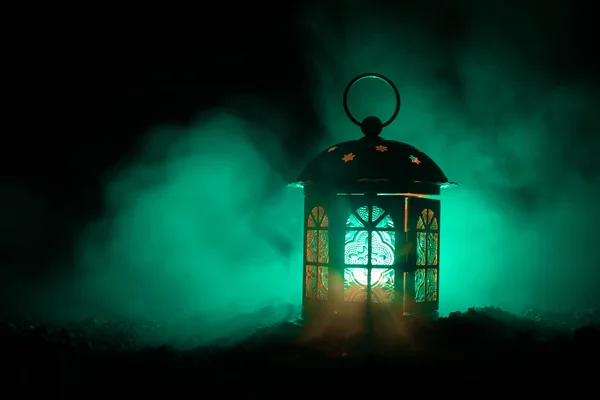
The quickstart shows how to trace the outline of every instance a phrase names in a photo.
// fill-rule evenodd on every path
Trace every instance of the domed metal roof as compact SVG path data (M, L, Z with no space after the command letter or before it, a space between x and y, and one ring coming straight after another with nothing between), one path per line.
M402 142L383 139L379 135L384 127L390 124L398 113L400 106L400 98L396 86L388 79L378 74L363 74L353 79L349 84L344 94L344 108L349 118L360 127L365 136L361 139L339 143L324 150L308 163L296 181L290 183L291 186L304 188L309 191L336 193L406 193L434 195L440 193L440 188L456 184L449 181L439 166L421 150ZM367 77L374 77L386 81L395 91L397 106L392 118L385 123L374 117L368 117L362 122L358 122L348 110L346 98L350 87L359 80Z
M291 183L292 186L301 187L313 186L319 190L354 193L374 191L382 193L409 193L438 194L441 187L452 185L438 165L427 155L421 150L402 142L382 139L378 137L364 137L358 140L343 142L330 147L324 150L308 163L296 181Z

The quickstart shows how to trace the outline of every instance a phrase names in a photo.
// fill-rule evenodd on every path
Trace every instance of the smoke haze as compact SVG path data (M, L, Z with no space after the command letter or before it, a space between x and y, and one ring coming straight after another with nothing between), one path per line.
M391 78L399 87L403 104L397 121L383 131L383 137L412 144L431 156L458 187L442 193L443 225L441 243L441 314L474 306L496 305L517 312L527 303L546 309L572 309L597 301L596 282L600 281L599 256L592 250L596 240L592 222L598 220L599 178L590 160L598 160L598 90L547 66L562 64L569 38L560 37L568 16L549 3L542 19L526 8L511 13L498 2L469 2L429 15L425 5L390 10L376 2L348 2L341 13L326 5L308 5L296 28L310 76L309 96L321 121L311 134L297 135L298 120L285 103L267 102L257 95L228 98L217 108L202 111L190 125L155 126L136 146L136 153L107 173L103 187L104 214L90 221L74 241L73 269L64 269L41 280L14 279L3 295L13 308L41 319L72 320L90 317L158 320L174 324L200 317L199 331L184 331L210 340L231 334L229 328L215 329L223 322L271 306L269 313L235 329L247 329L293 315L289 311L301 303L302 267L302 192L285 186L319 150L334 143L358 138L361 132L347 120L340 101L345 85L355 74L377 71ZM361 81L353 92L350 105L358 120L372 114L384 119L394 109L390 92L378 81ZM37 216L1 215L5 230L0 237L13 256L27 252L24 244L36 243L30 233L16 236L18 221ZM49 213L35 196L5 187L4 208L31 209L44 216ZM53 213L51 226L59 226L61 218ZM49 230L35 235L53 236ZM461 29L449 26L451 18ZM514 21L507 25L500 16Z

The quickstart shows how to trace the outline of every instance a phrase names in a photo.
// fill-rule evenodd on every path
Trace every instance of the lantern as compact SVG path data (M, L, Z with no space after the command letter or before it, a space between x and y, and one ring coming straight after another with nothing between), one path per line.
M306 320L339 316L351 317L384 315L396 320L402 316L417 315L436 316L439 307L441 203L435 198L442 188L453 185L435 162L420 149L398 141L387 140L380 137L381 130L394 120L400 110L400 96L396 87L389 79L379 74L370 73L357 76L347 86L342 100L345 111L352 122L360 127L364 136L358 139L333 145L324 150L308 163L299 177L291 186L303 188L305 193L304 216L303 315ZM383 124L377 117L368 117L361 123L352 116L347 105L347 96L352 86L363 78L378 78L390 85L396 96L396 107L390 119Z

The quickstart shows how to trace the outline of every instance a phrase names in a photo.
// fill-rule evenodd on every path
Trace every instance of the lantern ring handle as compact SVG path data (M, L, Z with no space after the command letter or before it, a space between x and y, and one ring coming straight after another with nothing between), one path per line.
M385 127L392 123L398 115L400 108L401 104L401 100L399 92L395 84L388 78L381 74L375 73L364 73L353 78L348 84L344 92L343 99L343 104L345 112L348 117L352 122L358 126L362 126L362 123L353 117L348 107L347 100L348 95L350 90L353 86L355 84L362 79L373 78L381 80L388 84L394 92L396 102L396 106L394 111L392 115L389 120L384 123L382 123L381 127Z

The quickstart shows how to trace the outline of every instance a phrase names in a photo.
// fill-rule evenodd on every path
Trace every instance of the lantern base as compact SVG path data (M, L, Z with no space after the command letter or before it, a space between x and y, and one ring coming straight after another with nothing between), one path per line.
M391 304L387 305L375 304L370 307L366 304L344 304L343 310L337 311L323 304L321 307L304 307L302 311L302 319L309 336L321 336L352 337L370 335L392 338L398 335L402 336L416 324L425 323L437 320L439 316L438 311L429 311L425 313L403 313L399 304Z

